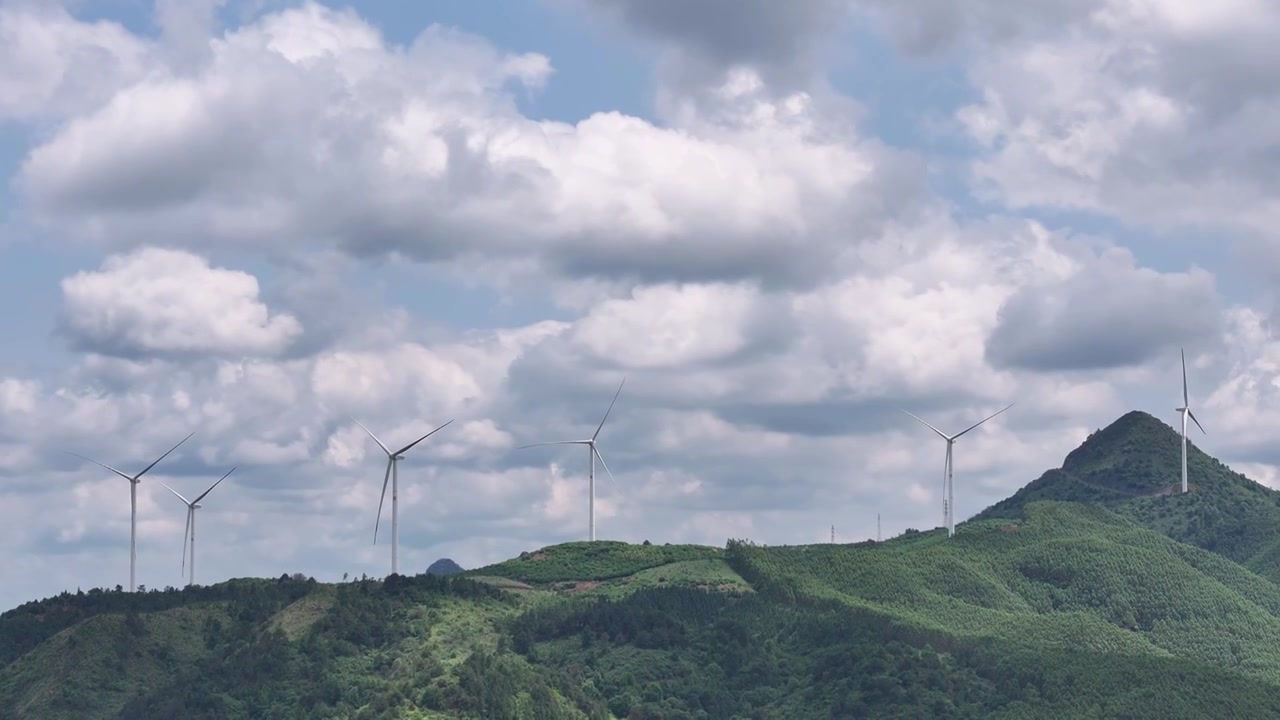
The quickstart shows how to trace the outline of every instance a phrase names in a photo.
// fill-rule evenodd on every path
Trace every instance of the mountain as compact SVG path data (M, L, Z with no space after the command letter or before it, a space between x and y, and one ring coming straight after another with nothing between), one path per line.
M447 558L441 558L431 564L425 572L429 575L449 575L464 572L463 568L451 559Z
M512 718L991 718L1004 719L1280 717L1280 586L1270 578L1268 518L1275 496L1196 450L1192 454L1193 493L1161 494L1178 476L1177 435L1149 415L1131 413L1092 436L1061 465L946 536L944 531L915 532L881 543L768 547L733 539L723 547L582 541L543 548L491 566L456 573L323 584L299 575L241 580L179 591L66 593L0 614L0 718ZM1242 526L1221 516L1238 511Z
M1135 411L1123 416L1109 426L1092 434L1081 446L1069 454L1060 469L1050 470L1009 498L980 513L976 519L1018 516L1027 504L1039 500L1063 500L1104 506L1168 537L1218 553L1271 580L1280 583L1280 494L1243 476L1188 442L1189 493L1181 494L1181 439L1177 431L1149 414Z

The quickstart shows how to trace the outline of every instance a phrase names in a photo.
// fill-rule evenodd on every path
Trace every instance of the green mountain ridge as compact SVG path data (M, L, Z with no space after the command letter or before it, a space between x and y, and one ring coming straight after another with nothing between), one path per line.
M946 536L942 530L908 534L885 542L769 547L735 539L720 547L598 541L561 544L460 573L323 584L297 575L271 580L244 579L179 591L66 593L0 614L0 718L680 718L1127 718L1280 717L1280 589L1275 571L1277 496L1193 448L1190 457L1193 493L1166 494L1180 476L1179 439L1166 425L1144 413L1130 413L1093 435L1062 464Z
M1011 496L976 515L975 520L1018 516L1027 504L1038 500L1058 500L1102 506L1173 539L1218 553L1273 581L1280 582L1280 493L1254 482L1188 443L1189 493L1181 494L1181 438L1174 429L1147 413L1133 411L1095 433L1067 456L1061 468L1049 471Z

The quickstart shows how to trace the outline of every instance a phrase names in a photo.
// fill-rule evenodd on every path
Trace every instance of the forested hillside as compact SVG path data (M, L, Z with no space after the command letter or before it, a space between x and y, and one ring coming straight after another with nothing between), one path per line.
M1009 498L987 509L977 518L1016 517L1027 503L1039 500L1062 500L1102 505L1168 537L1218 553L1272 580L1280 583L1280 494L1243 476L1189 443L1188 457L1190 493L1180 494L1181 438L1175 430L1149 414L1134 411L1090 436L1083 445L1068 455L1060 469L1051 470Z
M733 540L723 547L585 541L544 548L495 565L458 573L322 584L300 576L234 581L207 588L134 594L96 591L36 601L0 615L0 718L865 718L1131 718L1280 717L1280 586L1244 565L1270 573L1261 516L1273 496L1196 451L1193 457L1194 492L1187 497L1152 494L1177 479L1177 456L1169 473L1166 426L1132 413L1092 437L1063 464L947 539L942 531L913 533L881 543L771 547ZM1242 530L1215 514L1233 507L1258 528Z

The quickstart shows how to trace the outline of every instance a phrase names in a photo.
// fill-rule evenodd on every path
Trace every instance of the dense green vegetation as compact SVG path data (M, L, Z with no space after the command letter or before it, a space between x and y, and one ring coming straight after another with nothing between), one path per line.
M1148 414L1134 411L1090 436L1083 445L1068 455L1061 469L1051 470L1009 498L987 509L977 518L1018 517L1026 504L1039 500L1059 500L1102 505L1168 537L1218 553L1275 582L1280 582L1280 493L1253 482L1197 448L1192 441L1188 445L1189 482L1193 492L1181 494L1181 438L1174 429Z
M1149 416L1133 412L1093 436L1062 465L946 537L941 531L913 533L882 543L770 547L730 540L725 548L605 542L563 544L472 571L323 584L299 576L235 581L205 588L142 593L94 590L33 602L0 615L0 718L577 718L1127 718L1280 717L1280 586L1273 582L1277 541L1267 521L1276 496L1195 450L1192 455L1193 494L1159 494L1178 478L1177 435Z

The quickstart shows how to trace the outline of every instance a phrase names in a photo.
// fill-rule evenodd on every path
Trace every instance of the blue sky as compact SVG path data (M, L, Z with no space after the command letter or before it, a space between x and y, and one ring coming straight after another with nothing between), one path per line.
M201 582L247 573L386 574L390 550L369 543L380 490L377 448L349 418L356 415L393 445L454 419L402 465L400 554L409 569L447 555L470 567L586 533L585 462L577 452L515 450L528 442L589 434L623 376L628 382L600 442L614 476L598 477L597 522L602 538L720 543L732 536L774 543L871 538L880 513L887 534L939 524L942 448L897 408L958 428L1016 399L1017 407L957 447L957 513L968 517L1054 466L1091 431L1135 407L1176 422L1179 347L1186 347L1204 448L1269 485L1280 348L1270 332L1276 268L1267 158L1280 97L1245 72L1269 51L1241 39L1280 18L1264 4L1201 32L1172 2L1153 0L1144 19L1112 0L1109 26L1077 4L1043 0L1011 13L985 2L818 0L782 13L770 2L591 0L397 3L86 1L58 4L0 0L0 202L0 299L10 311L0 358L0 545L19 561L0 570L0 607L76 586L113 585L127 578L128 507L124 483L57 454L60 448L137 469L191 430L197 435L140 486L139 580L149 586L176 585L183 511L157 481L195 491L238 465L202 511ZM1205 62L1188 71L1188 42Z

